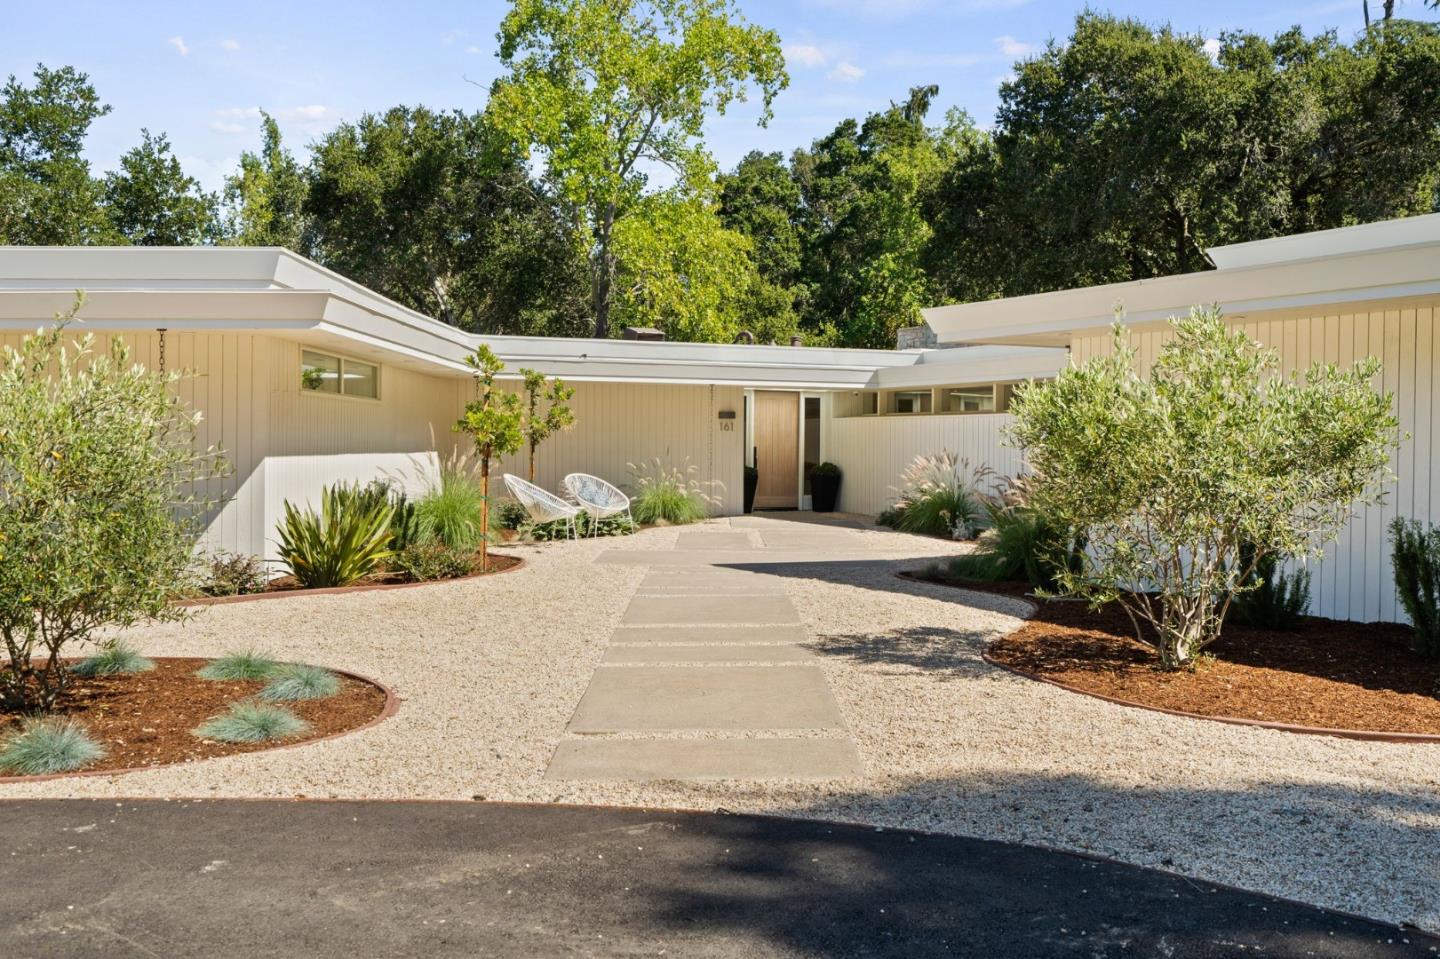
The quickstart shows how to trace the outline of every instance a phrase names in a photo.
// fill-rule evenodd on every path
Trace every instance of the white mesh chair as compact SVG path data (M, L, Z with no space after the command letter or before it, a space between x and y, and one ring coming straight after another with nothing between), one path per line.
M579 538L576 529L576 518L581 510L542 488L511 474L503 474L503 480L509 492L526 510L532 520L537 523L545 523L563 520L567 525L567 531L570 538Z
M614 485L598 477L583 473L572 473L564 477L563 485L571 497L587 514L593 521L591 525L592 536L597 534L599 521L612 516L626 515L633 529L634 523L629 497Z

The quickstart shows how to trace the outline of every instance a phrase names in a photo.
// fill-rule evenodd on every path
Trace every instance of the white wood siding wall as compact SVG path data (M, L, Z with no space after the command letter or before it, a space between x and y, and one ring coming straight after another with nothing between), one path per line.
M687 462L696 468L695 478L720 500L711 510L718 516L740 513L743 505L743 390L729 386L579 382L571 384L576 392L571 404L576 416L576 426L545 441L537 451L537 483L558 493L563 476L571 472L590 472L630 491L634 485L627 464L649 463L658 457L666 466L684 467ZM494 470L528 477L528 452L504 459ZM464 382L457 391L456 411L473 395L474 385ZM729 430L722 429L719 413L725 409L736 413ZM506 389L519 389L516 383L505 381Z
M299 386L300 344L262 335L171 333L166 334L166 368L196 373L178 384L181 397L202 415L199 445L219 447L233 470L212 484L206 495L222 501L208 521L201 548L273 557L274 530L285 498L299 503L318 499L320 486L342 480L366 481L387 474L405 474L411 486L422 485L425 470L434 471L435 454L430 432L431 423L440 441L446 444L453 415L454 379L429 376L387 366L382 367L380 401L302 394ZM154 369L159 365L159 334L118 333L131 347L133 360ZM25 334L0 333L0 344L18 347ZM109 350L110 335L95 335L95 351Z
M1387 526L1396 515L1432 522L1440 518L1440 474L1436 461L1440 404L1436 372L1440 362L1440 339L1433 334L1440 303L1426 302L1401 308L1363 312L1340 312L1294 318L1236 322L1232 325L1279 353L1284 372L1303 370L1315 362L1333 362L1346 366L1371 355L1381 360L1384 369L1374 385L1394 394L1402 441L1391 465L1398 479L1387 487L1384 504L1360 510L1320 561L1312 563L1312 614L1364 622L1405 620L1395 595ZM1163 330L1131 334L1141 368L1148 369L1171 334ZM1110 352L1112 345L1109 332L1073 341L1071 358L1077 363Z
M948 451L968 460L974 466L986 465L1001 475L1013 475L1021 471L1021 454L1003 441L1003 429L1013 421L1008 414L939 414L906 416L830 417L825 442L825 457L840 466L843 474L838 510L875 515L894 501L901 474L917 455Z

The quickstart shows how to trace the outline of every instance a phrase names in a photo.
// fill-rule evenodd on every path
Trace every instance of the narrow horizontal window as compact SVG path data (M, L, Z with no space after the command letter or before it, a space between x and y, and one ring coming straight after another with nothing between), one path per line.
M942 388L942 412L951 413L984 413L995 412L995 389L992 384L982 386L956 387Z
M322 393L352 396L375 399L379 392L379 369L376 365L308 350L303 350L301 356L300 384L303 390Z
M898 391L891 393L887 412L901 414L929 413L932 409L932 393L929 389L921 391Z

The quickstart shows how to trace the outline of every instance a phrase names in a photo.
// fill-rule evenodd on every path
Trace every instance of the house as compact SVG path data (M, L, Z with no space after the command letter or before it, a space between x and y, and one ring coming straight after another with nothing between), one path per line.
M1396 514L1430 519L1432 499L1440 512L1440 479L1432 481L1430 436L1437 393L1433 323L1440 298L1440 214L1211 249L1216 271L931 309L925 318L939 345L898 351L470 335L423 316L286 250L264 248L0 248L0 343L14 344L86 291L81 327L103 338L122 334L144 364L196 373L182 385L187 400L204 414L203 440L222 448L235 469L214 491L224 501L209 523L206 546L271 557L283 502L315 500L322 484L389 476L414 490L434 479L440 459L465 438L450 431L476 386L462 359L484 341L506 362L511 383L523 367L561 377L576 388L577 427L541 447L538 481L553 489L566 472L582 470L625 482L629 463L689 464L719 497L718 513L741 512L743 464L758 466L757 508L808 506L804 466L828 459L844 470L840 509L873 514L889 503L899 473L916 454L948 450L1007 475L1022 470L1020 453L1005 443L1006 408L1015 386L1107 349L1114 310L1124 308L1146 364L1164 340L1164 319L1199 303L1218 303L1255 338L1281 350L1287 370L1321 359L1345 362L1373 353L1385 362L1382 386L1396 392L1406 439L1395 466L1400 475L1385 505L1359 515L1314 574L1315 613L1362 620L1397 619L1383 525ZM498 469L523 472L519 457Z

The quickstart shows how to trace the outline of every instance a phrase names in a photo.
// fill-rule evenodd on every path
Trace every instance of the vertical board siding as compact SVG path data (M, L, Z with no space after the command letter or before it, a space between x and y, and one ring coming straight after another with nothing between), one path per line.
M693 468L692 478L717 500L711 508L715 516L741 513L743 498L743 391L736 386L574 382L575 395L570 404L575 414L575 426L544 441L536 453L536 482L553 491L562 491L561 482L566 473L583 472L595 474L633 493L634 484L629 464L648 464L658 458L665 467ZM496 474L507 472L528 477L528 450L502 460L494 469ZM473 394L473 386L464 383L457 392L455 410ZM721 422L718 414L723 410L734 411L735 419ZM506 381L505 389L518 389L517 385ZM451 421L459 415L452 410Z
M1373 386L1393 394L1399 427L1390 466L1397 478L1385 486L1382 503L1357 510L1336 539L1325 547L1323 558L1311 561L1312 614L1361 622L1406 620L1395 594L1388 525L1396 517L1413 518L1428 523L1440 520L1440 480L1432 434L1440 407L1435 372L1440 353L1434 326L1440 304L1428 302L1398 308L1265 320L1239 320L1231 324L1279 355L1282 375L1303 371L1316 362L1334 363L1344 368L1373 355L1383 363ZM1141 331L1130 334L1142 373L1148 370L1170 335L1168 331ZM1076 364L1112 351L1111 335L1107 332L1073 340L1072 359Z
M973 467L987 466L1000 476L1017 475L1023 467L1020 453L1005 441L1004 430L1014 419L1007 414L985 414L845 417L830 418L825 442L826 458L841 467L843 476L837 509L875 515L894 501L901 474L916 456L948 451L968 460Z

